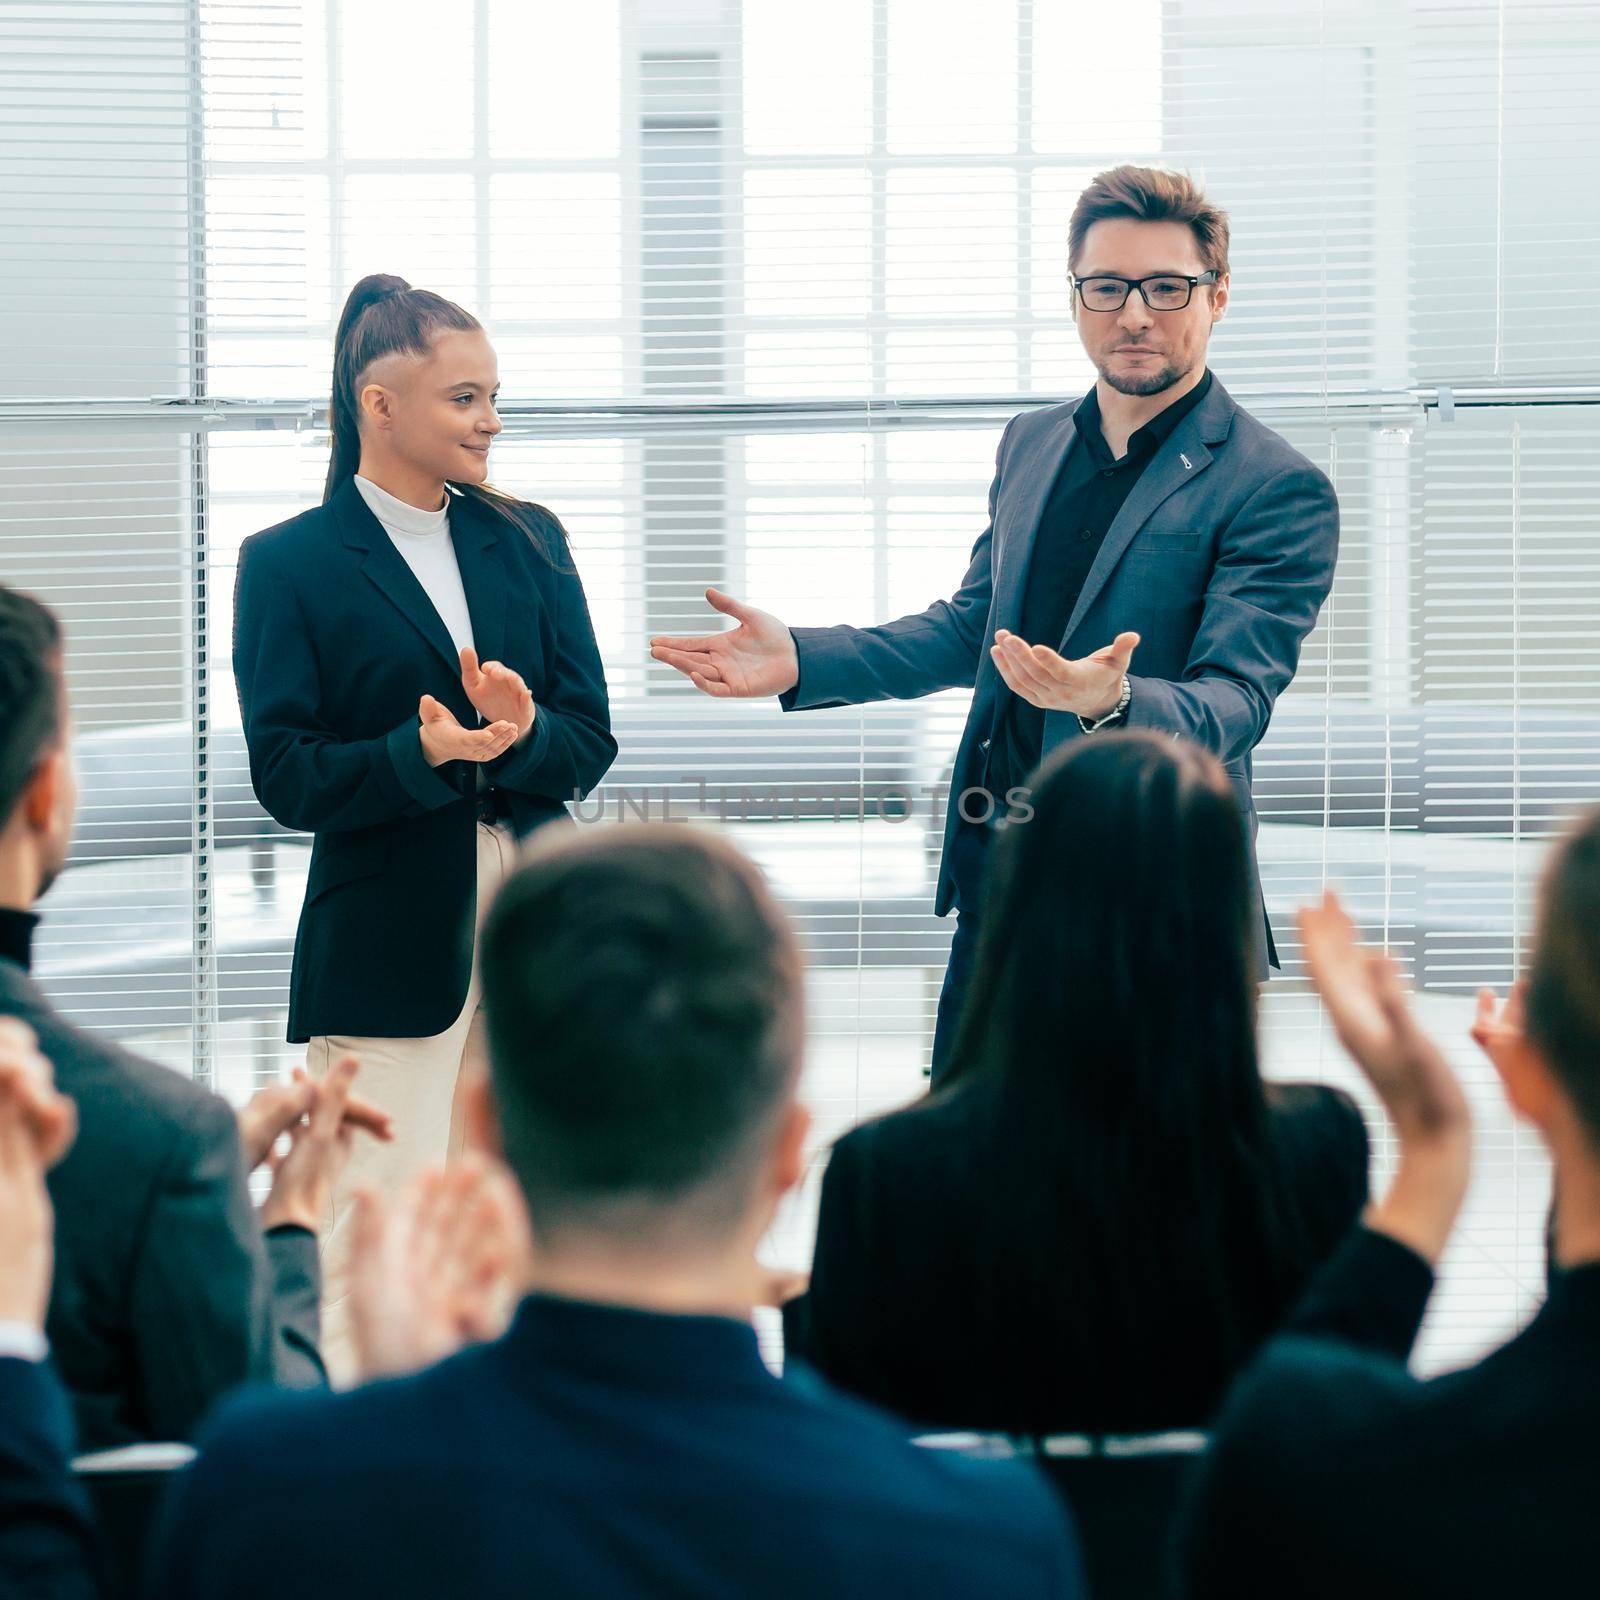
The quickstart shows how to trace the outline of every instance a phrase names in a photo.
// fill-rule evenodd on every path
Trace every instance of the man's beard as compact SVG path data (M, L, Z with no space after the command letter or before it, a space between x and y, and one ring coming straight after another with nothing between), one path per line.
M1129 396L1151 396L1165 391L1186 376L1185 371L1168 360L1156 371L1134 374L1115 374L1106 366L1099 366L1100 376L1115 390Z

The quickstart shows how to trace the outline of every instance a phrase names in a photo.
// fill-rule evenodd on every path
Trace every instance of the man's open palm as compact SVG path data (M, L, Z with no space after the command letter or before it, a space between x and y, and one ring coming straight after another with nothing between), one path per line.
M775 616L745 605L715 588L705 591L711 606L736 620L738 626L721 633L698 636L656 636L651 639L651 656L685 673L701 692L720 697L761 697L781 694L795 685L799 674L797 653L789 629Z

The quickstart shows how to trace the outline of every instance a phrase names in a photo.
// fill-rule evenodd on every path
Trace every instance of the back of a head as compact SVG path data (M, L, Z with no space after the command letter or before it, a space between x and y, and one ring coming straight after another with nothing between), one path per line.
M985 939L957 1057L962 1075L981 1063L1017 1082L1030 1077L1051 1095L1069 1091L1084 1110L1111 1117L1184 1092L1166 1081L1175 1073L1192 1083L1197 1052L1215 1065L1217 1083L1256 1084L1253 960L1256 920L1243 819L1219 763L1198 747L1134 731L1077 741L1041 766L1030 786L1031 818L1011 824L997 851L984 921Z
M65 717L60 628L53 614L36 599L0 584L0 828L4 827L42 757L55 746L62 735Z
M1118 1327L1151 1338L1150 1308L1189 1292L1196 1343L1214 1332L1233 1351L1236 1288L1225 1263L1245 1259L1261 1285L1288 1271L1283 1200L1255 1042L1254 942L1258 927L1243 817L1219 763L1199 748L1134 731L1080 739L1045 763L1031 781L1032 818L1009 825L997 851L948 1095L980 1095L995 1144L993 1182L1031 1223L1016 1247L997 1250L994 1271L1038 1279L1037 1262L1050 1260L1055 1282L1029 1291L1050 1301L1049 1326L1091 1341Z
M1599 807L1580 819L1555 849L1545 873L1528 984L1526 1027L1529 1037L1564 1088L1596 1153L1600 1156L1600 811Z
M657 1226L713 1240L744 1220L769 1136L788 1103L798 1074L803 1022L800 957L792 930L755 867L732 846L705 831L680 825L633 825L547 837L500 891L483 933L482 966L494 1098L505 1153L526 1195L537 1232L639 1237Z

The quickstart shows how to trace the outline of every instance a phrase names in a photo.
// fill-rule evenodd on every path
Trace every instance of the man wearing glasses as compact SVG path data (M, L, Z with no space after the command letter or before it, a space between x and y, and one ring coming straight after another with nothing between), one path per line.
M1185 175L1126 165L1098 175L1078 199L1068 227L1074 322L1099 378L1083 400L1015 416L1001 437L988 520L957 593L917 614L875 627L793 628L714 589L707 600L738 623L720 635L652 640L652 652L714 696L779 695L786 710L919 696L957 685L975 690L955 764L935 911L959 916L935 1026L933 1077L948 1065L982 912L987 851L995 829L1027 818L1026 783L1041 759L1068 741L1124 726L1197 740L1224 761L1254 843L1251 758L1331 586L1338 544L1338 508L1332 484L1308 459L1238 406L1205 366L1210 333L1229 303L1228 220ZM1259 976L1278 963L1263 905L1257 953Z

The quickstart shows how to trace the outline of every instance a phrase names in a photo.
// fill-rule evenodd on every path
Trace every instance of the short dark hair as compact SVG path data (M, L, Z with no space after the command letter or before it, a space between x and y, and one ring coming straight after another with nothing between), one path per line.
M1526 1021L1527 1034L1565 1089L1593 1145L1600 1151L1600 811L1600 807L1584 815L1556 848L1544 874L1529 978Z
M594 828L543 840L498 894L483 934L482 979L494 1097L505 1154L528 1200L535 1228L644 1229L669 1212L710 1237L741 1221L767 1134L798 1075L803 1024L800 954L793 930L755 866L724 840L692 825L641 824Z
M65 721L64 692L61 664L61 631L55 615L35 598L0 584L0 826L6 825L41 758L61 739Z
M1070 218L1068 230L1068 268L1076 272L1088 231L1098 221L1121 218L1149 221L1173 221L1186 224L1193 234L1204 266L1226 276L1229 269L1230 226L1227 213L1210 202L1198 184L1185 173L1127 164L1099 173L1081 193Z

